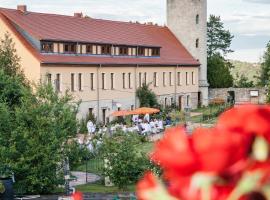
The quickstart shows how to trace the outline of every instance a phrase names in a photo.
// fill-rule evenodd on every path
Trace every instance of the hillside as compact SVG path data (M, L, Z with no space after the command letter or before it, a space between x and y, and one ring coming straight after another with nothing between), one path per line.
M242 74L248 78L250 80L254 81L255 84L257 81L256 76L259 76L260 72L260 63L253 63L245 62L234 60L230 60L230 62L235 66L232 70L231 68L231 72L234 78L236 78L237 73L238 73L240 77Z

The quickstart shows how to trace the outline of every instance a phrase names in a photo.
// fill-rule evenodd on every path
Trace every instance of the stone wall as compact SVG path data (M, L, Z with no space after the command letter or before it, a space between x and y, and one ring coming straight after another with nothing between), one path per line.
M266 96L267 92L265 88L220 88L216 89L209 89L209 99L210 101L217 98L220 99L224 99L226 102L229 95L230 90L231 91L235 93L235 102L238 103L247 103L249 102L254 103L258 103L262 104L265 103L266 99ZM258 97L254 96L251 95L252 91L258 91Z

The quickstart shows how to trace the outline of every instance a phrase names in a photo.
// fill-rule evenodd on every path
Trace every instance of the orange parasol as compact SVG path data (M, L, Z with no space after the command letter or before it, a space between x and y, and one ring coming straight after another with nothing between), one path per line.
M159 113L160 111L159 109L144 107L140 108L139 108L135 110L128 112L135 115L141 115L139 114L143 115L148 114L152 114Z
M129 111L123 110L119 110L121 111L116 111L111 114L112 116L117 117L131 115Z

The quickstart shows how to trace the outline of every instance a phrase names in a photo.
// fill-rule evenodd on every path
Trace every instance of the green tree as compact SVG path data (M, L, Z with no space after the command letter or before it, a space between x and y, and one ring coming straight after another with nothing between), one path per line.
M140 102L140 106L143 107L157 107L158 105L157 97L155 93L149 88L149 83L148 85L144 83L142 86L143 87L138 88L136 92L136 96L137 96Z
M242 74L240 77L238 73L237 76L236 74L237 78L238 79L234 80L234 87L239 88L251 88L255 86L253 81L249 81L247 77L246 76Z
M231 74L230 75L230 70L233 66L229 61L225 59L226 54L233 51L230 48L233 37L229 31L225 29L220 17L218 16L211 15L207 24L207 57L208 67L207 72L208 80L210 87L215 88L224 88L233 86L233 78Z
M224 56L228 53L233 52L230 48L232 40L234 36L231 34L229 30L225 30L224 25L221 20L220 16L210 15L209 21L207 23L207 49L208 57L211 57L216 54L220 54Z
M3 70L5 73L6 74L12 77L20 77L21 81L26 85L27 85L27 81L21 68L20 63L20 59L17 54L16 52L15 45L12 39L8 33L6 33L2 39L0 41L0 70Z
M231 74L230 73L230 68L229 70L230 64L231 63L227 63L220 55L216 54L208 58L208 67L207 71L208 75L208 81L210 85L210 87L215 88L225 88L232 87L233 85L233 78Z
M266 47L266 51L264 53L263 58L263 62L261 64L261 73L259 79L259 85L264 86L265 86L269 85L270 77L270 41L269 41Z
M137 147L140 143L139 138L137 135L118 132L120 133L116 134L111 138L104 138L104 143L101 150L103 158L106 162L106 166L104 168L103 172L105 176L109 177L113 184L115 184L118 188L122 189L126 189L127 186L136 183L150 164L145 156L141 155Z
M52 192L59 184L63 183L62 162L68 155L70 145L69 140L75 136L77 129L76 113L77 107L70 104L71 98L68 94L60 98L50 85L45 87L40 86L37 90L35 96L30 97L24 97L21 106L16 109L13 130L5 135L6 140L5 145L0 147L1 152L0 159L3 162L9 164L14 172L17 180L17 184L24 192L31 193L45 193Z

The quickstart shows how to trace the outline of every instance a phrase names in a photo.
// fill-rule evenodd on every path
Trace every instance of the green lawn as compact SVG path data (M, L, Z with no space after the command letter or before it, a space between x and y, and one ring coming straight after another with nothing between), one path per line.
M106 187L101 183L96 183L94 184L89 184L78 186L77 185L76 190L83 192L100 193L110 193L127 192L134 192L135 190L135 185L128 186L127 190L124 191L120 190L116 187Z

